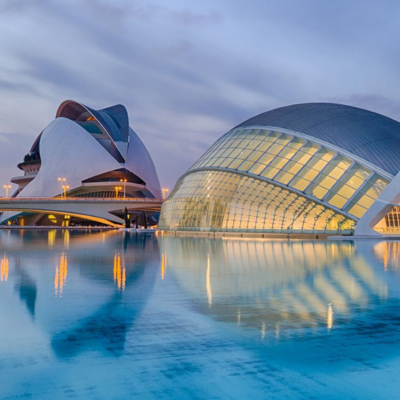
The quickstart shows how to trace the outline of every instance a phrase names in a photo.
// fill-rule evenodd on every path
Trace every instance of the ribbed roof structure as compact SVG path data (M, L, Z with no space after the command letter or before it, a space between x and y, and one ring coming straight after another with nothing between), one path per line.
M244 127L258 125L283 128L305 134L326 142L343 149L373 164L391 174L396 175L400 170L400 158L398 150L400 146L400 123L388 117L366 110L350 106L327 103L307 103L278 108L258 115L242 123L237 127Z

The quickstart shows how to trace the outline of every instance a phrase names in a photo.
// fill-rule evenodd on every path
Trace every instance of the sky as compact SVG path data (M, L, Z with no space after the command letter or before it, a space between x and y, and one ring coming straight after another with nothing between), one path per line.
M121 103L127 108L131 126L143 141L152 156L162 186L172 188L177 180L219 137L244 120L268 110L291 104L311 102L334 102L365 108L400 120L400 47L398 43L400 35L400 2L381 0L338 0L332 1L310 0L205 0L199 1L71 0L0 0L0 186L21 173L16 166L23 158L40 132L54 119L57 108L64 100L71 99L97 109Z

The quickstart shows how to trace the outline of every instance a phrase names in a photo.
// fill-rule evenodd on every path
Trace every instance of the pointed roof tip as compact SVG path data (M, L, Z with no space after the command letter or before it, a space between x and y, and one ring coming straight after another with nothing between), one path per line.
M56 118L63 117L73 120L77 120L85 111L92 115L107 132L115 142L128 142L129 134L129 120L127 110L123 105L119 104L102 109L96 110L74 100L66 100L59 105L56 115Z

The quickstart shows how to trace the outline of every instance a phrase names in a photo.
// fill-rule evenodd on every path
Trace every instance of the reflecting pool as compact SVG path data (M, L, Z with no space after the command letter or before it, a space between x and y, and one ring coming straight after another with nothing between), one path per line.
M111 231L88 233L76 231L0 230L0 399L25 398L50 399L72 398L121 399L262 399L305 398L386 399L400 397L400 241L346 241L340 242L301 240L208 240Z

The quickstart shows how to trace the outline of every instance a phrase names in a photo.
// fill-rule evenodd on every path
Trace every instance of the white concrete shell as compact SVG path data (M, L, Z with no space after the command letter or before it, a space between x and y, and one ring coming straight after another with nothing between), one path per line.
M140 139L133 130L129 127L129 137L130 137L125 168L137 175L145 181L147 189L157 198L161 198L161 192L160 185L154 164L146 148Z
M14 178L15 183L24 182L25 186L21 186L17 197L48 197L59 196L63 191L59 178L66 178L69 193L80 193L83 187L90 186L96 193L102 185L104 190L114 191L114 184L120 184L119 179L114 182L105 180L104 182L98 180L99 175L112 173L116 171L124 176L135 176L133 181L128 181L125 187L130 188L133 198L138 190L138 197L161 198L161 191L159 182L153 162L146 148L134 131L130 128L126 109L120 105L97 111L72 101L66 101L60 106L55 120L48 125L36 141L35 151L40 155L39 164L34 164L39 171L28 176L25 170L25 176ZM87 114L78 115L81 110L90 114L90 121L94 118L104 132L100 135L93 134L83 126ZM96 136L108 135L111 147L115 146L124 157L117 156ZM6 212L2 217L3 222L17 215L16 213ZM67 111L65 106L69 106L76 114ZM96 177L95 183L84 183Z
M40 144L40 152L42 165L35 179L26 186L20 195L26 197L55 196L61 193L60 183L57 177L66 177L71 190L82 186L82 181L99 174L121 168L120 164L97 142L95 138L74 122L65 118L56 118L43 132Z

